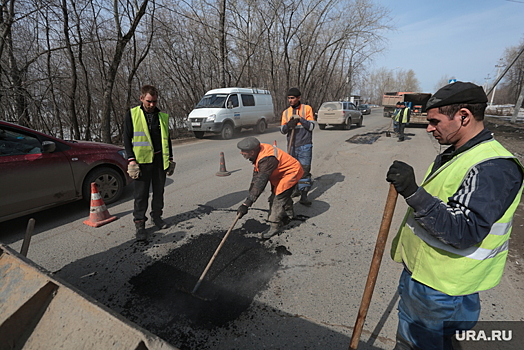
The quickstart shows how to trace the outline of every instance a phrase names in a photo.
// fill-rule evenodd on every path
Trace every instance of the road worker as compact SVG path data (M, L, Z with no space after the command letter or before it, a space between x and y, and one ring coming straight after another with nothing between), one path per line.
M524 170L518 159L503 147L484 126L484 114L487 103L487 97L482 87L466 82L456 82L445 86L436 92L427 103L427 129L440 144L450 146L435 158L420 186L416 183L413 168L404 162L394 161L387 174L387 179L405 199L409 207L403 222L392 244L391 253L394 260L404 265L398 288L400 298L398 306L399 319L396 350L407 349L452 349L452 337L458 331L471 329L477 322L480 311L479 292L495 287L501 279L507 256L513 216L521 198Z
M282 114L281 123L281 133L287 135L288 150L290 148L290 154L299 161L303 169L304 173L293 196L300 196L299 203L307 206L311 206L311 201L306 197L311 188L312 182L311 175L312 153L313 144L312 139L312 133L315 126L314 119L314 115L311 106L301 103L301 91L297 88L289 88L287 95L289 106Z
M151 217L154 224L160 229L164 229L169 226L161 217L164 205L164 188L167 175L173 175L175 166L169 132L168 114L162 112L157 108L158 92L154 86L146 85L141 88L140 100L142 104L127 111L124 121L124 143L128 161L128 172L131 178L135 179L134 184L134 205L133 216L136 232L136 240L141 241L147 241L147 233L145 226L150 186L152 187Z
M404 135L406 125L409 121L410 117L410 108L406 107L406 106L405 102L399 102L398 108L399 108L396 114L395 115L395 120L397 124L398 134L398 142L401 142L405 140L405 133Z
M269 229L261 234L261 239L268 239L281 232L282 226L290 219L294 216L293 211L293 201L291 197L293 191L303 174L303 169L299 162L294 158L285 152L273 145L262 143L255 137L249 137L238 142L237 146L244 158L250 161L254 164L254 169L248 197L238 209L237 213L242 217L247 213L249 208L258 198L266 186L269 181L271 185L271 195L269 199L269 209L268 221L270 225Z

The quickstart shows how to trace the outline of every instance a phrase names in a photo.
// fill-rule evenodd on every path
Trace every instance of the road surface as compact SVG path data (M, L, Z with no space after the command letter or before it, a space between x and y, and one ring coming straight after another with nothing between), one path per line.
M152 238L148 244L135 242L132 218L132 193L129 187L123 199L107 208L118 220L99 228L92 228L82 223L88 216L88 209L80 202L34 214L36 225L28 257L63 280L98 300L129 319L182 349L348 349L382 217L389 184L385 180L387 169L394 160L401 160L413 165L419 183L429 164L442 149L423 128L408 128L405 143L385 135L389 122L378 108L364 118L364 125L350 130L315 129L312 168L314 183L310 196L313 202L311 208L295 203L297 220L293 220L282 234L263 243L257 237L266 227L268 189L236 225L195 296L189 293L236 215L236 209L246 196L252 173L252 165L239 154L236 143L244 137L255 135L262 141L287 149L285 138L275 125L260 136L247 131L226 142L214 136L173 146L177 168L166 184L164 219L173 226L158 231L149 220L147 226ZM397 281L402 267L390 260L388 243L358 349L393 349L396 329ZM492 290L482 293L482 320L524 320L522 311L524 282L517 267L509 263L501 284ZM0 223L1 241L19 252L29 216ZM403 199L399 197L388 242L392 239L407 207ZM231 176L218 177L220 151L225 153L225 165Z

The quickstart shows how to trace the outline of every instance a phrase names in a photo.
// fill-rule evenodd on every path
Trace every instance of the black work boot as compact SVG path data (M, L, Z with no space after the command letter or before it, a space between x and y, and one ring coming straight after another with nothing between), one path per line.
M306 206L310 206L312 203L307 198L307 192L306 190L302 190L301 192L301 196L299 202L301 204Z
M136 240L139 241L147 241L148 236L147 232L145 228L145 220L141 220L143 221L135 221L136 235Z
M280 224L278 223L270 223L270 228L262 233L261 235L261 239L265 240L269 239L275 235L281 232Z
M157 228L162 229L168 228L169 226L169 224L164 221L161 217L154 217L156 218L152 218L153 222Z

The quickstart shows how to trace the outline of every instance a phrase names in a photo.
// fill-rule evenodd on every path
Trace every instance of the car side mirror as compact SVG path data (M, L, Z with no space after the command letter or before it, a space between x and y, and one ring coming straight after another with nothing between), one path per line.
M43 141L42 144L42 153L51 153L55 151L56 149L56 144L52 141Z

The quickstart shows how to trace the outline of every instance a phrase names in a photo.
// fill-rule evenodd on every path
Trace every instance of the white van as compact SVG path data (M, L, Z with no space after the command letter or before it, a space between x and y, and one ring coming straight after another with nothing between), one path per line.
M268 123L274 120L274 110L271 93L267 90L262 90L247 88L230 87L232 88L226 88L214 89L207 92L188 116L188 124L189 130L193 132L196 138L203 138L205 132L212 133L221 134L223 139L231 139L235 131L239 131L243 128L253 128L257 133L262 133L266 130Z

